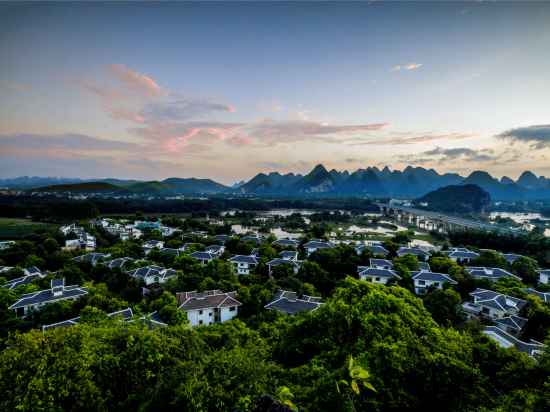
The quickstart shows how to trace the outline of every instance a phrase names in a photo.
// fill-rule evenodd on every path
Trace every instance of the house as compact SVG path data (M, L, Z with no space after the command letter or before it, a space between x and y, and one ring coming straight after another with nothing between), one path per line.
M282 258L275 258L268 262L267 262L269 274L271 277L273 269L274 268L278 266L285 265L291 267L293 270L294 274L297 274L301 266L301 262L296 261L298 260L293 260Z
M387 284L391 279L400 280L401 278L396 272L391 269L371 267L363 267L359 266L358 269L358 275L361 280L365 280L373 283L382 284Z
M539 283L544 284L549 284L550 282L550 269L546 269L538 272L539 274Z
M42 326L42 331L44 331L57 328L62 327L72 326L78 324L80 320L80 317L76 317L71 319L51 324ZM122 310L117 311L107 314L108 318L117 318L125 322L129 322L133 317L133 313L131 308L127 308Z
M465 248L453 248L448 252L448 257L452 260L460 264L464 264L469 263L473 260L479 257L478 253L471 251Z
M454 285L458 283L448 275L440 273L436 273L429 271L425 271L421 270L421 271L411 273L414 284L416 294L425 294L430 287L434 287L438 289L443 289L443 284L448 283Z
M319 250L324 249L331 248L335 245L330 242L323 241L319 240L312 240L307 242L306 242L303 246L306 252L307 256L309 256L313 253Z
M400 247L398 251L397 250L397 255L400 257L409 254L416 256L419 261L427 261L430 257L430 253L423 250L419 248L413 247Z
M225 293L220 290L211 290L203 292L198 292L194 291L177 293L176 296L178 304L178 308L186 313L191 326L208 325L215 323L221 323L230 320L236 316L238 312L238 307L242 305L236 298L236 292L231 292Z
M73 224L61 226L59 229L61 233L65 236L66 236L71 233L79 234L79 233L83 231L83 228L73 223Z
M303 312L308 312L316 310L323 304L320 297L314 297L306 295L302 295L299 299L296 292L282 290L278 290L275 294L271 301L263 307L264 308L277 311L285 314L292 315Z
M212 254L217 257L220 257L225 251L225 247L222 245L210 245L205 248L205 252L211 253Z
M384 257L385 258L389 253L389 251L380 244L358 244L355 249L357 254L360 255L366 250L367 250L374 256Z
M146 221L134 221L134 222L133 226L141 231L147 231L160 230L160 226L161 226L160 222L156 221L152 222Z
M3 250L7 249L16 244L16 242L14 241L0 241L0 250Z
M493 320L494 324L499 328L503 330L516 336L519 334L527 323L527 319L516 315L512 315Z
M95 250L96 246L96 238L93 236L87 233L80 227L76 227L76 230L72 230L66 234L73 233L79 237L76 239L70 239L65 241L65 249L72 250L79 249L83 249L89 251Z
M250 256L253 256L259 259L260 255L260 253L259 248L253 248L251 252L250 251Z
M137 279L141 279L148 285L155 283L161 284L166 282L170 278L176 276L177 272L173 269L166 269L162 267L154 265L150 265L132 270L127 272L129 276L131 276Z
M515 347L518 351L526 353L531 357L535 357L543 353L545 348L545 345L539 342L532 340L529 342L525 342L518 339L518 338L496 326L486 326L483 331L485 335L493 339L501 348L508 348Z
M509 277L519 280L521 280L521 278L503 269L499 268L477 267L466 267L465 270L468 274L477 279L487 279L491 281L495 282L502 278Z
M155 311L147 315L140 317L138 321L143 323L147 326L149 330L152 330L168 326L161 318L158 312L156 311Z
M527 288L526 291L530 294L539 297L542 301L546 303L550 303L550 292L541 292L536 290L532 288Z
M512 265L515 261L523 256L521 255L509 253L510 254L502 254L502 257L505 259L508 264Z
M163 241L155 240L149 240L142 245L145 255L147 255L151 250L155 249L155 248L160 250L164 247L164 243Z
M23 269L24 276L12 279L6 282L2 287L9 289L14 289L19 286L29 284L35 280L40 279L47 276L41 272L37 267L33 266L28 268Z
M202 251L198 251L191 253L189 256L197 260L199 260L202 265L206 264L212 260L216 258L216 256L210 253Z
M167 226L163 226L161 225L158 229L163 237L168 237L176 233L181 232L181 230L180 229L172 228Z
M162 247L164 248L159 249L159 253L163 255L175 257L179 256L179 255L184 253L184 251L180 249L172 248L166 248Z
M389 260L372 258L369 260L370 266L371 268L380 269L392 270L393 268L393 262Z
M279 239L273 242L272 241L272 245L278 246L284 248L296 248L298 247L300 242L298 240L285 238L287 239Z
M78 256L74 258L73 257L73 261L80 263L88 263L92 265L92 266L96 266L99 263L105 259L106 259L110 258L111 254L95 253L89 253L87 254Z
M126 265L134 261L134 259L127 257L124 257L120 258L116 258L108 261L102 262L105 266L112 270L116 268L121 269Z
M473 302L467 302L467 304L463 304L463 308L468 315L472 315L489 318L490 319L500 319L509 316L515 315L517 316L521 310L527 303L525 300L498 293L494 291L485 289L478 288L470 293Z
M257 257L249 255L235 255L228 260L234 265L237 274L242 275L249 275L254 269L258 263Z
M243 242L251 242L257 244L255 245L259 245L262 241L263 239L261 236L257 235L246 235L242 237L241 237L240 241Z
M282 251L279 255L281 259L292 261L297 261L298 259L298 252L296 251Z
M14 310L17 316L27 316L31 310L35 310L54 302L65 300L75 300L87 294L88 293L86 289L76 285L65 286L65 279L52 279L50 289L40 291L22 295L16 302L9 307L10 310Z

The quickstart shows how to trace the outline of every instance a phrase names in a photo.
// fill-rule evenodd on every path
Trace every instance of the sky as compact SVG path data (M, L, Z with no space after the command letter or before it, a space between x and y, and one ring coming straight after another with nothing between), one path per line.
M466 175L475 170L486 170L495 176L516 177L527 169L538 175L550 176L550 2L372 2L274 3L0 3L0 177L31 176L161 179L173 176L211 178L226 184L249 178L259 172L306 173L318 163L341 171L374 166L402 169L409 165Z

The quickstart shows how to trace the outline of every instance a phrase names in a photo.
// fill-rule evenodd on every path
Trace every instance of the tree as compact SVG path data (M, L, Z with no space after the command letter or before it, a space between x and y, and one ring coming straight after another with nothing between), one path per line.
M527 284L536 285L538 281L538 266L537 262L533 259L523 256L513 261L512 268L516 275L517 275Z
M460 295L452 289L436 289L425 295L423 299L425 308L429 311L436 322L442 326L455 326L464 320L464 316L460 305L461 301Z

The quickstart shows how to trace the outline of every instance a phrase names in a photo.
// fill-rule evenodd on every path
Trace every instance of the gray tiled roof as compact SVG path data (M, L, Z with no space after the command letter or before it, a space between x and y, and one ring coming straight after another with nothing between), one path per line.
M80 320L80 316L71 319L51 324L42 326L43 331L50 329L62 327L72 326L78 324ZM124 321L128 321L132 319L133 313L131 308L127 308L122 310L116 311L106 315L111 318L116 317L120 318L120 320Z
M279 255L281 258L289 260L296 260L298 255L299 254L295 251L282 251Z
M475 298L475 303L481 305L494 308L495 309L503 311L507 311L511 310L520 311L527 303L526 301L521 299L506 295L490 290L478 288L469 294Z
M281 239L274 241L272 244L284 247L296 247L299 245L299 241L292 239Z
M356 252L361 253L364 249L368 249L371 253L372 255L376 256L380 255L381 256L386 256L390 253L387 249L380 245L360 245L356 247Z
M453 250L447 255L451 258L464 259L474 259L480 256L479 255L479 254L470 250L462 248L458 248Z
M535 356L535 351L542 352L546 346L541 343L534 341L529 342L525 342L520 340L514 336L499 328L495 326L486 326L483 331L483 333L496 340L499 345L503 346L502 340L515 347L519 351L526 353L530 356Z
M222 251L223 250L223 246L217 245L209 245L211 246L207 246L205 249L206 252L214 253L218 253Z
M519 277L501 268L477 267L466 267L465 269L467 273L476 278L485 278L489 279L493 281L497 281L499 279L506 277L511 277L516 279L521 280Z
M369 260L371 267L378 266L386 266L390 268L393 268L393 262L389 260L383 259L378 259L372 258Z
M257 264L258 263L258 259L254 256L246 255L235 255L229 259L230 262L237 263Z
M416 280L437 281L440 282L447 282L451 284L456 284L458 283L447 274L431 272L432 271L418 271L411 273L413 279Z
M298 299L296 292L279 290L274 296L271 302L264 306L267 309L273 309L288 314L294 314L302 312L316 310L322 303L320 297L313 297L305 295Z
M162 271L164 270L164 268L159 266L153 265L149 265L151 266L140 267L142 268L137 268L128 272L129 275L133 277L140 278L145 278L149 276L160 276Z
M360 277L367 276L371 276L388 278L392 278L401 279L401 278L395 271L386 269L381 269L369 267L362 271L358 273Z
M425 271L429 271L431 270L429 264L426 262L419 262L419 269Z
M15 309L47 303L73 298L77 298L83 296L88 293L86 289L75 285L73 285L64 287L61 294L55 297L52 289L48 289L23 295L19 300L9 307L9 309ZM52 287L59 287L59 285L52 285Z
M239 301L235 299L236 292L231 292L225 293L218 290L212 290L214 291L196 292L185 292L183 296L180 298L182 301L178 308L185 311L212 308L216 308L240 306L242 305Z
M134 259L127 257L123 257L121 258L117 258L104 262L105 266L106 266L110 269L118 268L122 268L124 266L128 263L133 262Z
M3 288L12 289L22 285L28 284L37 279L39 279L42 277L38 274L31 274L33 275L28 275L21 277L9 280L3 285L2 286Z
M502 254L502 255L506 261L510 264L514 263L515 261L516 260L524 256L516 254L510 253L507 254Z
M495 321L493 322L498 326L503 326L517 330L518 332L521 331L526 324L527 323L527 319L514 315L513 315L502 318L493 320Z
M407 247L401 247L396 253L400 256L407 254L411 254L417 256L428 256L431 254L421 249L412 247L411 248Z
M199 260L209 260L207 261L214 259L215 257L214 255L208 252L198 251L197 251L190 254L191 257L196 259Z
M318 240L311 240L304 244L304 248L312 248L319 249L326 248L330 248L334 246L332 243Z
M542 301L546 303L550 303L550 292L541 292L536 290L532 288L527 288L526 291L530 294L539 297Z
M77 262L85 262L90 263L94 265L103 259L109 258L110 256L109 254L97 253L89 253L87 254L78 256L72 259Z

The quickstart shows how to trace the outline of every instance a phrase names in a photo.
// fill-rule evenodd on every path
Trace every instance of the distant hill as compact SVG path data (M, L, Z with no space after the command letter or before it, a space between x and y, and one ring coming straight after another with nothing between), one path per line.
M446 186L435 190L413 201L417 207L422 207L429 210L445 213L482 213L491 204L491 197L489 193L476 185L469 184L465 185L456 185Z
M84 183L63 184L46 186L38 188L31 189L31 190L41 192L71 192L76 193L119 192L125 190L120 187L106 182L82 182Z

